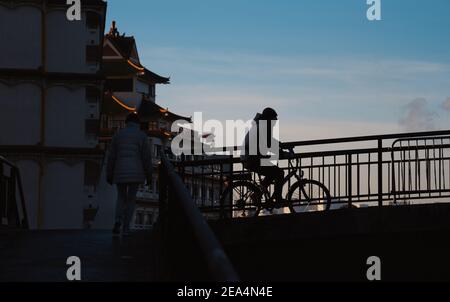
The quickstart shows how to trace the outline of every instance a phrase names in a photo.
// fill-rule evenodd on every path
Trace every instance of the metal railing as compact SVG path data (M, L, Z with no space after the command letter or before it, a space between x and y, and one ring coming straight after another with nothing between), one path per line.
M20 172L17 166L0 156L0 227L17 228L29 228L28 220ZM20 203L18 201L17 195L19 195Z
M332 199L332 208L378 206L401 204L426 203L450 200L450 131L433 131L428 132L393 134L282 143L281 148L295 150L294 159L298 159L299 167L304 173L304 177L321 182L329 189ZM232 155L193 161L184 161L175 163L178 172L203 213L209 218L233 217L236 206L221 200L220 196L224 189L228 176L247 173L241 159L236 153L241 147L221 148L217 151L232 151ZM282 158L277 165L284 170L287 176L292 168L287 164L290 159ZM211 194L199 194L197 188L207 187L207 191L212 191L214 195L211 199ZM289 182L285 186L284 191L292 184ZM257 176L253 173L253 180L258 180Z
M435 137L424 137L400 139L396 140L393 144L391 153L392 163L392 193L395 202L402 200L439 199L448 197L450 194L450 136L439 136Z
M234 268L213 232L199 210L183 182L166 156L162 154L160 169L160 206L159 221L157 225L157 233L159 237L159 265L164 266L158 270L164 275L157 277L162 280L183 281L238 281L239 278Z

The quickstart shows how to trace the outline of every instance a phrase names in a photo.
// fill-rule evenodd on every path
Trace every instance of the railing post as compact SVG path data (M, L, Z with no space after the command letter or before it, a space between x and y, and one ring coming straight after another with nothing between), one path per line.
M8 191L7 204L5 208L6 208L6 217L8 221L8 225L11 226L19 226L22 224L21 223L18 216L18 208L16 194L16 178L17 176L15 168L11 168L10 173L10 178Z
M4 213L7 203L6 202L6 179L3 173L4 173L4 167L2 162L0 160L0 225L3 225L3 217L4 219L6 213Z
M16 179L13 181L17 181L18 190L20 195L21 202L22 212L23 217L21 221L21 227L25 229L29 229L29 225L27 208L26 207L25 199L22 182L21 174L19 169L17 167L16 170Z
M161 222L163 222L166 214L167 206L167 177L164 172L165 171L163 167L162 168L163 163L162 163L158 166L159 184L159 215L161 218Z
M383 205L383 143L382 139L378 139L378 204L381 208Z
M348 208L351 209L352 207L352 154L348 154L347 159L348 178L347 180L348 182Z

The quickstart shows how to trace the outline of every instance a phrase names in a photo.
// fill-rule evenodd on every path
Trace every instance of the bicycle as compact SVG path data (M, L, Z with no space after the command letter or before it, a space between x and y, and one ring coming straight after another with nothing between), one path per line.
M300 163L300 158L292 156L288 158L288 171L290 171L283 181L283 186L290 183L285 199L273 201L274 197L269 191L270 185L266 188L260 183L262 182L261 175L257 174L259 181L255 181L253 177L253 172L239 172L231 175L226 181L226 188L223 193L221 198L221 202L231 204L237 214L241 212L240 216L244 217L248 216L246 212L258 217L263 209L267 210L272 213L274 209L289 208L290 213L306 212L312 210L321 211L328 211L331 206L331 196L327 187L320 182L304 178L304 173L301 169ZM291 155L294 152L290 149Z

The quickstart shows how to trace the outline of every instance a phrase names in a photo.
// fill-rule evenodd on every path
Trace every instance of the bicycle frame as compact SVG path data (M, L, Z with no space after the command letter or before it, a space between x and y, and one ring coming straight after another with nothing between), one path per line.
M287 183L288 183L290 179L291 179L294 175L297 181L301 181L303 178L303 173L301 170L300 165L300 160L299 158L295 158L295 163L296 161L295 167L293 163L293 159L289 159L288 164L288 169L292 169L292 171L288 173L288 175L284 177L283 182L283 186ZM262 182L260 173L258 175L259 183L258 183L254 181L255 184L259 187L260 187L262 193L266 200L267 200L271 199L273 194L270 194L268 187L265 187L261 185ZM298 171L301 171L299 175Z

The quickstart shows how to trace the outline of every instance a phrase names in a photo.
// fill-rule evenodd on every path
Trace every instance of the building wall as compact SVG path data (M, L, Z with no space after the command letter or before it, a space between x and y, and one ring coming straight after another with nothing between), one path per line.
M148 84L138 80L135 80L136 90L136 92L140 93L149 94L150 90L149 91L149 86Z
M102 27L95 29L89 29L86 24L86 11L82 11L82 21L69 22L66 17L66 10L50 8L46 15L46 43L45 47L48 72L83 73L95 73L99 70L100 64L87 64L86 59L86 45L93 45L100 46L102 38ZM0 41L4 41L0 50L0 68L36 70L43 65L42 58L42 14L41 9L35 6L20 6L12 8L0 5Z
M93 225L93 228L98 229L112 229L113 225L115 221L115 212L117 197L117 191L116 186L109 185L106 181L106 160L103 166L99 184L97 190L97 201L96 205L99 209L98 213Z
M70 166L66 163L59 161L46 164L43 183L43 209L44 215L42 229L74 229L83 227L83 206L88 203L88 196L83 192L84 184L83 186L84 164L80 161Z
M40 141L40 109L41 89L37 84L29 83L25 83L13 85L7 85L0 82L0 145L37 145Z
M72 88L61 86L55 86L48 89L46 104L46 145L54 147L73 147L82 148L95 147L97 140L89 141L86 136L85 129L85 121L88 117L88 106L86 96L85 87L81 86L76 86Z
M86 99L86 84L95 85L100 89L99 83L82 79L86 73L97 73L100 66L99 61L91 63L86 61L86 45L100 45L102 40L104 15L98 29L89 29L86 24L86 7L83 8L82 21L68 22L65 7L56 8L48 5L44 23L40 6L32 3L16 5L15 1L1 1L0 6L0 69L17 69L14 80L0 76L0 145L37 146L41 140L41 125L42 83L47 89L45 96L45 147L64 147L68 153L72 152L70 148L89 148L97 146L97 139L86 139L85 119L98 119L99 111L98 104L89 103ZM36 154L9 154L8 158L16 162L21 170L23 185L31 228L56 229L75 229L83 227L83 209L91 204L94 208L99 205L98 191L84 185L85 160L61 156L56 160L45 154L41 155L40 165L36 158ZM79 74L80 83L58 79L60 86L55 86L55 82L48 80L47 76L55 77L66 73ZM34 71L34 84L25 77L19 78L20 72L25 69ZM45 23L45 45L42 47L42 27ZM46 67L42 58L41 48L46 48ZM112 218L112 210L101 214ZM110 226L111 222L104 218L104 225ZM42 78L36 71L48 72L53 74L44 73ZM97 12L103 15L103 8Z
M49 11L47 15L47 70L51 72L82 73L96 73L99 69L100 64L94 65L89 65L86 61L86 45L100 45L100 38L99 29L95 30L89 30L86 25L86 13L83 12L81 21L72 22L68 22L66 18L66 12L62 10Z
M13 9L8 8L0 4L0 39L1 43L0 52L0 68L19 69L37 69L41 64L41 9L31 6L20 6Z

